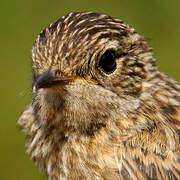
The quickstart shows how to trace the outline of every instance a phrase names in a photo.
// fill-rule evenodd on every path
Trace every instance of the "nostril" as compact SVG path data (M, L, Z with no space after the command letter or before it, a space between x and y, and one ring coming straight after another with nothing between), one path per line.
M55 76L57 77L61 77L62 75L61 71L59 70L55 70Z
M56 69L51 69L49 70L50 74L52 74L53 77L62 77L62 72L60 70Z

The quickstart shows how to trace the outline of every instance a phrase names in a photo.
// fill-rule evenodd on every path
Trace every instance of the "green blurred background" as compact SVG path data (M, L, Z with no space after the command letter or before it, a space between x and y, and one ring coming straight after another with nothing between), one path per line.
M16 180L36 180L47 179L46 177L40 174L38 170L25 152L25 147L24 143L25 139L24 135L20 130L16 128L16 123L25 105L29 103L31 98L31 48L37 36L43 28L60 17L71 11L94 11L108 14L114 16L123 20L136 28L137 32L149 39L149 43L153 48L159 69L180 81L180 53L179 45L180 47L180 24L179 20L180 16L180 0L175 0L171 1L167 0L153 0L149 1L141 0L110 0L112 1L94 0L89 1L81 0L31 0L27 1L21 0L7 0L5 1L1 1L0 8L0 18L1 22L0 31L0 75L1 79L0 90L0 107L1 111L0 116L1 123L0 128L0 180L7 180L11 179Z

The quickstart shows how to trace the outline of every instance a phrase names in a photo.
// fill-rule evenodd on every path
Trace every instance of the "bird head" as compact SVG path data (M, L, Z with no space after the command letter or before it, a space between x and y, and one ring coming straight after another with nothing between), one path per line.
M33 99L32 104L34 117L43 129L55 129L60 132L68 131L76 131L87 134L92 134L102 127L107 126L107 124L116 120L125 118L130 111L134 111L138 107L139 99L142 89L142 84L146 79L148 74L151 74L154 68L151 50L144 40L133 28L119 20L106 15L89 12L87 13L70 13L51 24L40 33L34 45L32 52L34 77L33 88Z

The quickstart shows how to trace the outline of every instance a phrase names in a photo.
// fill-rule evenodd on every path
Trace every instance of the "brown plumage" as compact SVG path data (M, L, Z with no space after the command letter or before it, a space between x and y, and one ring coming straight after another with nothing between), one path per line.
M85 13L70 13L49 26L41 32L37 39L33 48L32 54L34 75L33 90L33 99L30 105L26 107L17 124L24 130L27 135L27 151L35 162L42 172L47 174L50 179L72 180L85 179L93 180L146 179L180 179L180 84L157 70L151 51L144 38L137 34L134 29L122 21L109 16L90 12Z

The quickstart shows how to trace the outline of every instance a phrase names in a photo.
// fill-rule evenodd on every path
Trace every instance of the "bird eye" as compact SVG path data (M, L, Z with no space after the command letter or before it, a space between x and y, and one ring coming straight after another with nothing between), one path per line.
M115 71L116 67L115 56L115 52L111 50L106 51L103 55L102 55L99 63L99 67L107 74L109 74Z

